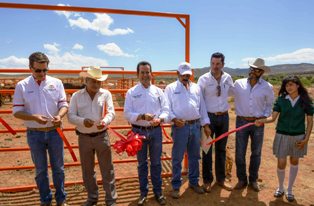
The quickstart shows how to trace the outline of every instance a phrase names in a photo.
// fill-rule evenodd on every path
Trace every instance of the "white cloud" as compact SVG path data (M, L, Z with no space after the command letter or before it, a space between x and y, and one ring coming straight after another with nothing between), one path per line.
M88 66L92 65L101 66L107 66L109 65L107 61L106 60L93 57L89 56L85 56L78 54L67 52L62 55L58 54L52 54L48 55L48 57L50 61L49 67L52 69L81 69L81 66ZM27 58L12 56L11 56L1 59L0 60L0 67L7 68L12 68L16 67L21 68L28 68L28 60Z
M103 44L97 45L97 47L99 50L104 52L110 56L117 56L130 57L134 57L134 56L123 52L123 51L119 46L114 43L106 43L108 44Z
M47 43L43 45L44 47L48 52L49 53L55 54L59 52L60 51L58 47L60 46L59 44L55 43L51 44Z
M84 49L83 45L76 43L72 48L72 49L79 50L83 50Z
M28 58L19 58L15 56L11 56L1 59L0 60L0 67L5 68L10 68L17 67L28 68Z
M265 59L267 65L281 64L290 63L314 63L314 48L303 48L289 53L279 54L274 56L264 57L261 58ZM247 57L242 59L243 62L246 62L245 66L246 65L247 67L247 62L252 62L257 58L253 57Z
M68 19L72 14L73 16L73 12L63 11L56 11L54 12L61 16L64 16ZM61 4L57 4L57 6L71 6L69 5Z
M94 14L96 18L92 19L91 21L87 19L80 16L77 18L72 18L72 14L67 17L65 14L63 14L67 19L71 27L77 27L84 30L91 30L101 34L102 35L106 36L123 35L129 34L134 32L132 29L128 28L124 29L122 28L110 29L110 27L114 22L114 21L109 15L105 14L101 14L97 13Z

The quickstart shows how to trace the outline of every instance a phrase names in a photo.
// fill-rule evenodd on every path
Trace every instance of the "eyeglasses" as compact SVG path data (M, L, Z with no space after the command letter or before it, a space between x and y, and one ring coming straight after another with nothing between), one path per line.
M39 73L44 72L45 73L49 70L47 69L34 69L33 67L34 71L34 72Z
M260 73L264 70L261 69L250 67L250 71L252 71L256 73Z
M216 87L217 91L217 95L218 97L221 96L221 86L219 85Z

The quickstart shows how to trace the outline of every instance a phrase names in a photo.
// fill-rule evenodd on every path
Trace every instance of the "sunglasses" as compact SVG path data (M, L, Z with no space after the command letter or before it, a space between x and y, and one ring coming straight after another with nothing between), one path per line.
M34 69L33 67L34 71L34 72L39 73L44 72L45 73L49 70L47 69Z
M218 97L221 96L221 86L219 85L216 87L217 91L217 95Z
M261 69L250 67L250 71L252 71L256 73L260 73L264 70Z

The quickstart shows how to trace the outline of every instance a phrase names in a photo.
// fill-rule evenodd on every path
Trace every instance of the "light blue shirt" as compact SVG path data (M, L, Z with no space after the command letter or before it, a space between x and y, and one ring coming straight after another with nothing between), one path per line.
M150 85L147 89L140 83L139 83L127 91L124 107L124 115L127 120L132 124L143 126L150 126L150 123L148 121L142 120L137 121L138 115L146 113L154 114L156 118L163 118L167 123L169 114L169 107L163 91L155 85Z
M170 108L170 120L176 118L186 120L191 120L200 119L202 126L210 123L206 109L205 103L202 94L200 87L196 84L192 82L189 82L189 87L187 90L185 87L178 79L177 81L170 84L166 87L165 92Z
M274 94L272 85L266 81L260 78L258 82L257 82L252 89L247 77L242 79L235 80L234 86L231 90L231 92L234 96L236 116L254 117L267 117L271 115L274 98Z

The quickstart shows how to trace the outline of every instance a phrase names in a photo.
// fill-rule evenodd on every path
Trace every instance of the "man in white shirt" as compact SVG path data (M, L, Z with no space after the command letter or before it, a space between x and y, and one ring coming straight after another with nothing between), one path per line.
M230 75L222 70L224 65L225 56L221 53L217 52L212 54L211 59L211 66L210 71L201 76L198 81L198 84L201 88L202 93L205 101L206 107L211 124L212 137L214 134L216 138L229 130L229 117L228 112L229 108L228 97L229 88L233 86L233 81ZM216 181L218 185L227 190L232 190L232 186L225 182L226 175L225 173L226 151L227 137L222 139L215 143L215 171ZM204 188L205 192L211 192L211 183L213 182L212 165L212 146L206 154L203 150L202 154L203 172L203 176Z
M64 89L62 82L58 79L47 75L49 60L47 56L40 52L35 52L29 56L29 67L32 75L24 79L17 83L15 90L13 102L13 116L23 120L27 128L27 141L30 148L32 159L36 169L36 183L39 190L41 206L51 206L52 194L49 184L48 163L47 151L48 151L54 185L56 189L55 198L58 206L65 206L66 194L64 190L64 183L65 179L64 172L64 155L63 142L56 129L61 126L61 120L67 112L68 106Z
M140 197L137 205L144 205L147 198L148 190L148 170L147 155L149 149L151 179L153 186L153 191L157 202L161 205L167 204L165 198L162 194L162 184L161 173L162 169L161 164L162 140L162 132L160 124L168 120L169 112L169 107L164 94L162 90L151 83L152 77L152 68L150 62L143 61L138 63L137 68L137 73L139 80L138 84L128 90L125 101L124 108L124 113L125 117L132 125L132 131L141 135L144 135L147 139L143 141L142 149L137 153L139 181L140 185Z
M173 148L172 149L172 185L173 189L172 193L172 197L176 199L180 198L181 176L182 165L181 165L185 151L187 151L188 156L189 180L189 187L199 194L203 194L204 192L203 188L199 186L199 168L200 150L201 130L201 126L204 126L204 130L207 137L212 133L209 127L210 121L208 117L205 104L200 87L196 84L190 81L190 78L192 74L191 66L188 62L184 62L179 65L177 73L178 73L178 80L170 84L166 87L165 92L170 108L170 120L174 123L172 127Z
M270 68L266 66L264 60L258 57L253 64L250 64L249 74L248 78L239 79L235 81L234 86L231 90L235 97L236 123L237 128L261 118L265 118L271 115L274 98L274 94L272 85L261 78L263 74L270 71ZM264 132L264 126L256 127L258 126L253 125L237 132L236 135L236 162L238 182L235 187L235 189L240 189L245 188L248 184L256 192L260 191L260 187L257 182L258 178L258 173L261 160L261 155ZM247 178L246 169L246 160L245 158L249 136L251 140L251 152L249 168L249 178Z
M91 67L86 71L81 72L80 76L84 78L86 87L74 93L71 99L68 116L69 122L70 122L76 125L76 132L79 138L79 150L81 163L82 173L84 184L88 194L88 198L84 205L85 206L89 206L96 205L98 201L99 195L96 176L95 173L95 153L96 153L101 173L103 186L106 193L105 200L107 205L116 205L117 196L115 182L114 169L112 160L111 149L107 128L114 118L115 114L111 93L107 90L101 88L101 83L107 79L108 75L102 75L102 70L98 67Z

